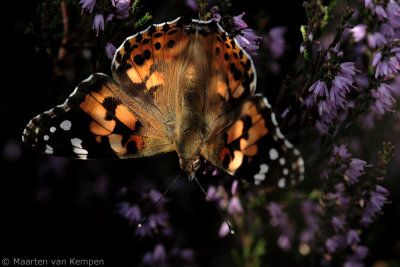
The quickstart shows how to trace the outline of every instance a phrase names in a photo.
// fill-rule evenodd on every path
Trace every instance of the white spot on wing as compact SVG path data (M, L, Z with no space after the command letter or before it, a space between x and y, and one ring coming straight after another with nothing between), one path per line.
M49 136L48 135L44 135L43 138L46 142L47 141L49 140Z
M285 158L280 158L279 161L280 165L282 165L283 166L286 162Z
M260 181L265 180L265 175L263 174L259 174L261 173L254 175L254 179L259 180Z
M67 120L64 120L60 125L61 128L66 131L69 131L72 125L71 121Z
M48 145L46 145L45 153L49 154L53 154L54 151L52 147Z
M260 169L259 173L264 174L268 172L269 168L270 167L266 164L264 163L260 165Z
M56 129L53 125L50 129L50 132L53 133L57 130Z
M291 144L286 138L284 141L285 146L289 148L293 148L292 142Z
M269 156L271 160L276 160L279 156L278 152L275 148L271 148L269 151Z
M278 181L278 187L280 188L284 188L286 186L286 182L285 178L280 178Z
M71 143L74 147L81 148L82 148L82 140L78 138L73 138L72 140L71 138Z
M271 113L271 118L272 122L276 127L278 124L278 123L276 119L275 113Z
M286 175L288 175L289 171L287 168L284 168L283 170L283 174Z

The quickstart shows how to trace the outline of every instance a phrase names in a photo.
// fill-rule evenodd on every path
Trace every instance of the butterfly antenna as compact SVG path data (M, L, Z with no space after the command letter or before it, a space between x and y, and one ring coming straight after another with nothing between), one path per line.
M152 214L151 213L158 205L163 198L165 198L165 196L168 192L175 184L180 177L183 172L182 170L175 178L173 181L167 188L164 192L152 206L148 214ZM139 227L139 228L143 226L143 225L147 220L149 215L146 215L146 216L142 218L140 222L139 222L137 226Z
M217 210L229 228L229 230L231 234L235 234L235 232L233 228L230 224L226 218L223 214L221 210L218 206L214 200L214 199L209 198L206 191L204 189L198 180L194 175L193 178L196 182L205 195L206 199L207 200L211 201L211 202Z

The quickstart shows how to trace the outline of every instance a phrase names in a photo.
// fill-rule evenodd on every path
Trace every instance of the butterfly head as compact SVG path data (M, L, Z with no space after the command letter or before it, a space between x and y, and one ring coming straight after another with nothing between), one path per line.
M189 180L192 181L195 175L195 173L200 166L200 161L199 157L190 158L186 158L180 157L179 163L182 170L185 171L188 176Z

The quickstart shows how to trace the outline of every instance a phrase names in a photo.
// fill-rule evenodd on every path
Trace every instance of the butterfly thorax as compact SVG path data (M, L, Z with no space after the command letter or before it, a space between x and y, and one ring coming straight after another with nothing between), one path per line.
M193 178L195 171L199 168L200 164L199 158L204 135L203 116L205 93L204 83L201 82L201 73L199 70L201 64L194 58L185 71L185 78L181 85L185 88L180 92L184 95L177 99L181 99L180 106L180 111L177 115L177 121L175 125L175 139L174 141L178 155L180 159L180 166L188 175L190 180Z

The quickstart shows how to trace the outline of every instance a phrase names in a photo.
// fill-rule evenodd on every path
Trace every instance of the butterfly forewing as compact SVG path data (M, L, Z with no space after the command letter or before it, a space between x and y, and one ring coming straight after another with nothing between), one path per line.
M23 141L36 149L45 153L83 159L94 158L117 158L149 156L173 150L173 146L167 134L163 129L163 125L148 116L144 116L143 110L132 102L112 79L103 74L95 74L81 82L65 103L39 115L29 122L23 134Z

